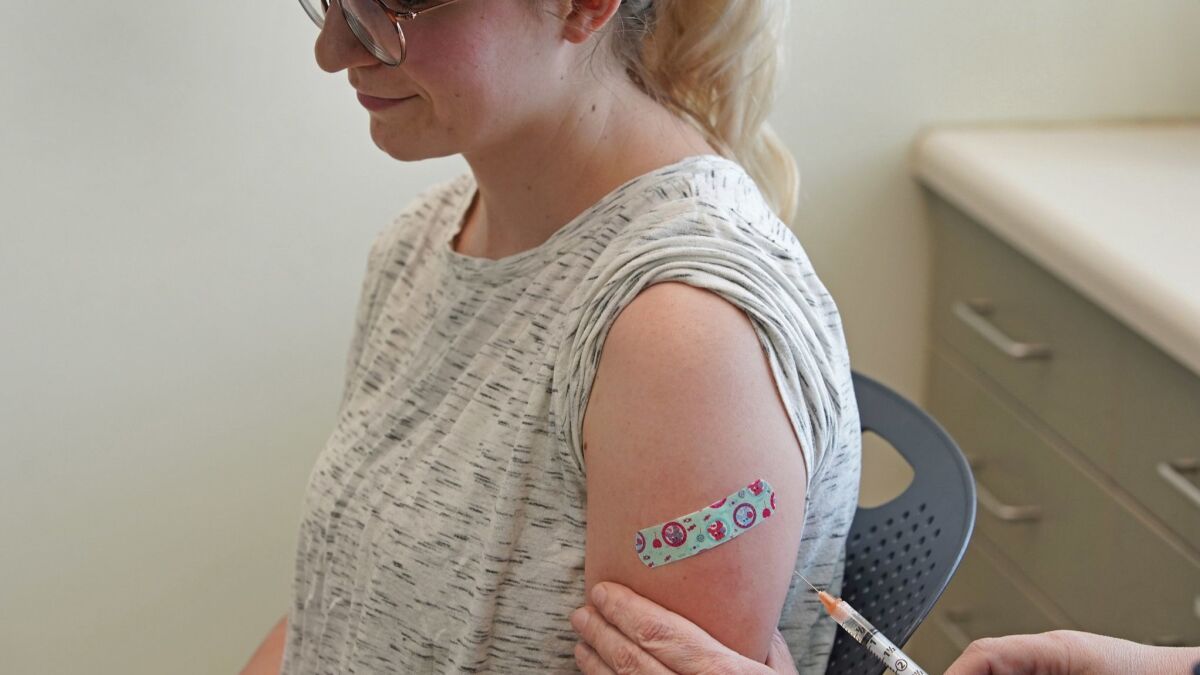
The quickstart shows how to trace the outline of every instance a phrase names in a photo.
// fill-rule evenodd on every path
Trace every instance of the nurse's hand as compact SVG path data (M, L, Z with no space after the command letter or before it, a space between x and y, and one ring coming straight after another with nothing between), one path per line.
M575 648L576 660L581 670L588 675L617 673L678 674L721 673L759 675L778 673L796 675L797 671L787 646L778 630L774 633L765 665L744 656L726 647L690 621L637 594L629 588L614 582L599 582L591 589L594 607L586 606L575 610L570 617L572 625L582 638Z
M1157 675L1169 673L1188 675L1194 671L1200 674L1200 647L1156 647L1110 637L1069 630L1059 630L1035 635L1017 635L975 640L947 671L945 675L990 675L1004 673L1045 673L1057 675Z

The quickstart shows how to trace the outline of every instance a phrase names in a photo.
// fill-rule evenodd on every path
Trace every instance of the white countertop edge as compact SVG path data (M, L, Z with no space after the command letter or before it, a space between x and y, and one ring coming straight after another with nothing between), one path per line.
M1122 259L1096 243L1087 233L1041 204L1025 200L1020 192L986 174L985 170L955 154L949 144L942 144L936 131L921 135L912 156L912 170L919 179L977 219L997 235L1034 260L1093 302L1111 313L1130 328L1196 373L1200 375L1200 317L1171 289L1125 265Z

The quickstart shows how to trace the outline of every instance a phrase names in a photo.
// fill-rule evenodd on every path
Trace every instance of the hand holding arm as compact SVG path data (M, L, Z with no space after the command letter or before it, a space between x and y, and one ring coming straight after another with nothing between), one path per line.
M572 624L584 640L576 648L576 661L585 674L613 672L609 663L625 672L648 673L743 673L747 675L798 675L793 659L779 631L774 631L765 665L738 654L719 642L693 623L614 582L600 582L593 587L591 599L594 604L579 609L571 615Z

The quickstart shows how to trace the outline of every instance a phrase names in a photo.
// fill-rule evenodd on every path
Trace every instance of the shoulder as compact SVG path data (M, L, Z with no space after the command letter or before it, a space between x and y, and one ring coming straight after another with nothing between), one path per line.
M672 281L653 284L640 291L615 318L603 345L583 423L584 442L618 424L666 433L677 439L693 437L697 430L709 424L728 424L730 429L749 423L761 430L774 429L781 451L801 457L772 375L765 350L746 311L714 291L681 282ZM681 443L661 445L665 452L643 460L661 462L664 467L680 460L704 460L703 452L713 453L712 460L731 450L727 447ZM666 451L673 448L680 456Z
M615 318L603 346L583 424L584 441L618 422L666 432L668 421L689 427L670 432L675 439L689 437L703 424L725 422L734 427L747 423L760 423L759 430L773 427L783 441L786 451L801 457L776 389L764 349L746 312L713 290L673 281L653 284L640 291ZM710 446L675 447L693 459L701 459L700 452L726 453L729 449ZM657 459L668 464L682 458L663 453Z
M388 224L376 232L372 240L369 257L372 268L377 268L386 259L395 258L399 247L419 247L422 238L432 235L438 229L430 226L439 223L460 205L460 200L468 198L473 185L470 174L461 174L429 185L408 200Z
M836 303L822 284L795 235L778 220L749 184L733 189L735 180L709 184L692 174L672 177L664 197L638 204L594 258L587 259L564 307L562 348L555 364L553 388L560 393L553 404L558 427L577 471L584 473L584 414L596 416L596 402L605 399L604 387L593 392L594 383L619 381L635 389L645 379L658 392L676 390L701 397L700 385L719 381L719 390L750 389L767 392L785 420L789 418L802 444L804 461L814 474L837 431L847 394L848 360ZM672 395L658 405L686 403L680 395ZM758 416L775 409L765 405L755 409ZM745 176L732 170L718 176Z
M414 226L428 229L429 223L448 216L454 210L463 206L462 202L470 197L474 187L472 176L468 173L462 173L427 186L410 199L395 217L386 232L396 233Z
M694 365L699 368L708 369L721 364L703 361L721 354L745 357L750 351L747 347L758 349L758 342L749 319L744 311L714 291L679 281L667 281L653 284L640 291L615 318L605 343L604 352L614 356L614 365L636 362L638 366L659 369L669 366ZM688 373L675 371L677 375L684 376Z
M681 174L664 181L657 190L649 191L645 202L637 202L629 220L610 244L602 257L622 259L644 254L656 261L663 248L677 251L717 252L732 265L793 264L808 266L807 256L795 234L775 214L751 178L729 162L713 174Z

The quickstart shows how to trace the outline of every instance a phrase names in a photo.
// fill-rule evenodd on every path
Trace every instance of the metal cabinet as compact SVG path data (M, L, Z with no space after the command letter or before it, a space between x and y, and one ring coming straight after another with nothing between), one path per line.
M962 569L912 641L912 657L930 668L978 637L1071 628L1113 635L1147 643L1200 645L1200 378L1031 260L934 191L925 189L934 227L935 263L927 406L969 456L975 469L980 506L974 541Z

